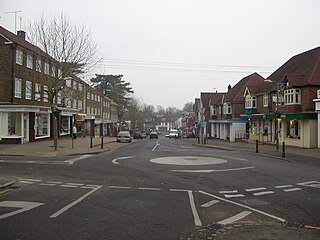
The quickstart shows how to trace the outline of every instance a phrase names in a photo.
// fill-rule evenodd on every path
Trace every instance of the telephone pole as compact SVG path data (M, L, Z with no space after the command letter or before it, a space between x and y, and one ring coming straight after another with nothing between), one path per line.
M23 12L21 10L17 10L17 11L6 12L6 14L14 14L15 16L15 35L17 32L17 15L19 12Z

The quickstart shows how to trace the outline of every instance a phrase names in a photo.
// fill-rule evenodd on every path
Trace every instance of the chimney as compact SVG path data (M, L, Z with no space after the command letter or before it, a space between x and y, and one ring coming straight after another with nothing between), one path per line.
M24 39L25 41L26 32L22 30L18 30L20 31L17 31L17 36L18 36Z
M229 83L228 88L228 93L230 91L232 87L231 86Z

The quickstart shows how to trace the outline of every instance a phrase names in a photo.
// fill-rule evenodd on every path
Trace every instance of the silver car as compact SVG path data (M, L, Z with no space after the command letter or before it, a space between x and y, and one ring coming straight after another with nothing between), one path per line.
M117 136L117 142L131 142L132 140L132 138L129 131L120 131Z

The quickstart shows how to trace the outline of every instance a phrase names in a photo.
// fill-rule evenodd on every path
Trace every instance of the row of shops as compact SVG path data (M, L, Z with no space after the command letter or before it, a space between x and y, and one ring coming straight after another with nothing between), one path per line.
M53 115L49 107L21 106L8 105L6 106L0 106L0 143L17 143L34 142L46 138L53 138L54 128L53 120ZM72 134L74 124L77 129L77 136L82 137L91 136L95 137L104 136L115 136L118 130L118 125L113 123L109 120L96 118L95 116L73 112L67 109L58 109L57 116L58 136L60 137L73 135Z

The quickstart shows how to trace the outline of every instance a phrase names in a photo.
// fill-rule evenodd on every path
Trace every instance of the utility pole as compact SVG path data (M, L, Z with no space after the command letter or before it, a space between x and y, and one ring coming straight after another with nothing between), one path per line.
M23 12L21 10L17 10L17 11L6 12L6 14L14 14L15 16L15 35L17 32L17 15L19 12Z

